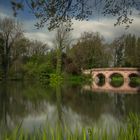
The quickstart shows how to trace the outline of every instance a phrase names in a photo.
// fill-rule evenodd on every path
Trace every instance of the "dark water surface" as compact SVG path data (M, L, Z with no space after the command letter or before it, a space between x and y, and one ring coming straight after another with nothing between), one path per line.
M69 128L73 130L78 127L80 129L83 127L90 127L92 126L104 128L109 127L109 128L120 125L126 118L130 112L135 113L140 113L140 93L131 94L123 93L119 94L119 93L108 92L104 93L87 90L81 86L75 85L70 85L66 84L61 87L56 88L52 88L48 86L44 87L36 83L30 82L11 82L7 84L0 83L0 135L2 135L3 131L8 131L14 129L18 125L22 123L22 128L27 131L32 131L36 129L46 125L48 122L53 128L57 122L61 122L62 124L66 124Z

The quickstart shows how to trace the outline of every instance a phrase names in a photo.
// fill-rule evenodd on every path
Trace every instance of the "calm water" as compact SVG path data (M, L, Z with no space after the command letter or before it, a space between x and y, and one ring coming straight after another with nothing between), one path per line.
M120 125L129 113L130 112L136 113L140 113L140 93L130 94L107 92L106 93L96 92L87 88L83 88L82 86L70 85L63 85L63 87L53 88L48 86L44 87L38 84L34 83L11 82L6 85L1 83L0 86L0 135L5 131L11 130L21 123L22 123L22 128L27 131L32 131L45 125L49 123L53 128L57 122L64 123L68 125L70 129L74 130L77 126L80 130L83 126L86 127L90 127L93 125L96 127L103 127L101 128L109 127L109 128Z

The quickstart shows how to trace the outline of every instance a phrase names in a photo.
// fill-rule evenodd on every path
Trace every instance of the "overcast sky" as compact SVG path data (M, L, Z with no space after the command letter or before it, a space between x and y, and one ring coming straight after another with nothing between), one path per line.
M72 32L72 37L75 39L79 37L82 32L87 31L99 32L100 34L104 36L106 42L110 42L115 38L121 36L122 34L126 34L130 33L135 34L138 36L140 36L140 16L134 16L134 20L132 25L131 25L129 29L126 30L124 26L121 25L121 26L114 27L114 23L116 22L116 19L104 17L100 17L100 15L98 18L87 21L82 21L82 22L74 20L73 21L73 26L74 30ZM33 16L29 11L30 10L24 10L24 11L19 13L17 19L23 23L24 32L25 36L29 38L30 39L34 39L39 40L45 43L48 43L48 45L52 46L52 41L54 37L55 31L48 32L47 27L37 30L34 25L36 23L36 19ZM8 17L12 17L12 11L10 3L10 0L0 0L0 18Z

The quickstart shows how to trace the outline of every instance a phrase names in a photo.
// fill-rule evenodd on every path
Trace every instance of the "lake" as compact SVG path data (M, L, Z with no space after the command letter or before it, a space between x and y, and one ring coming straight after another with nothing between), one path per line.
M119 93L119 91L115 92L116 91L98 91L93 89L88 85L77 85L65 84L61 87L53 88L49 86L43 86L37 83L33 82L10 82L6 84L0 82L0 137L4 131L8 131L13 129L17 126L21 124L21 127L26 131L32 132L35 129L39 129L48 124L55 128L55 124L58 122L65 124L73 131L77 128L82 130L82 127L89 128L93 126L99 128L107 128L111 129L122 124L127 117L130 112L138 114L140 113L140 96L139 92L135 93L131 92Z

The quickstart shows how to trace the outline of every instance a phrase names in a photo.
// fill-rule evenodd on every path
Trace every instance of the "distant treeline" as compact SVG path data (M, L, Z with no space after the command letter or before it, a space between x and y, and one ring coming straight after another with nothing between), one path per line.
M49 45L36 40L32 41L24 37L21 26L13 20L9 19L2 19L0 22L0 78L2 79L6 78L11 79L33 79L37 78L41 79L45 78L45 79L49 77L49 75L56 72L57 68L61 69L62 73L75 74L80 74L82 69L94 68L101 67L140 67L140 38L130 34L121 36L117 38L111 43L107 43L104 41L104 37L99 34L101 33L87 32L82 33L80 37L74 41L75 43L72 42L72 37L69 32L64 34L64 31L58 30L54 39L54 45L52 49L50 49Z

